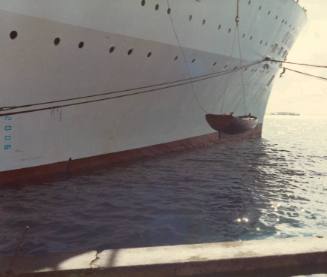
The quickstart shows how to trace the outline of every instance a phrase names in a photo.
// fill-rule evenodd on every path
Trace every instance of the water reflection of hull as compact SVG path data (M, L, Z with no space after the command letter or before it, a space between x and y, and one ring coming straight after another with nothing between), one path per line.
M256 117L252 116L245 116L235 117L232 115L219 115L209 114L205 116L208 123L214 130L228 134L234 135L243 133L252 130L256 128L258 124L258 120Z

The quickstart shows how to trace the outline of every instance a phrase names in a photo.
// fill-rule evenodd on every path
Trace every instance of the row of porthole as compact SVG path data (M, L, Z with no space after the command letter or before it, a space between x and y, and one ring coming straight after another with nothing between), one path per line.
M9 35L10 39L13 40L17 39L18 35L18 32L16 31L11 31ZM56 37L53 42L53 43L55 46L59 46L61 42L61 39L58 37ZM78 43L78 48L80 49L84 48L85 44L82 40L81 42ZM111 46L109 49L109 53L112 54L116 49L116 47L115 46ZM129 55L131 55L134 51L134 49L132 48L127 51L128 56ZM149 58L152 56L152 52L148 52L147 55L148 59ZM177 55L174 59L175 61L178 60L178 56Z
M17 31L14 31L10 32L10 38L14 40L15 39L18 37L18 33ZM61 39L59 38L55 38L54 40L54 44L57 45L59 45L61 41ZM116 49L115 46L111 46L109 49L109 53L113 53L115 50ZM127 51L128 56L129 55L131 55L134 51L134 49L132 48ZM84 42L80 42L78 46L79 48L83 48L84 46ZM152 55L152 52L148 52L147 56L149 59ZM176 56L174 57L174 61L176 61L180 58L177 56ZM224 70L226 70L230 67L227 65L226 65L224 66ZM217 62L214 62L212 65L214 68L217 64ZM195 63L197 60L195 58L190 62ZM257 71L257 69L253 69L250 71L255 72ZM249 69L245 68L244 67L244 71L246 71ZM253 71L254 70L256 71Z
M15 40L18 36L18 32L16 31L11 31L9 35L12 40ZM56 38L55 38L53 42L55 46L57 46L61 43L61 39L58 37ZM112 54L115 52L116 48L115 46L111 46L109 49L109 53ZM85 43L81 41L78 45L78 48L82 49L85 45ZM129 56L133 54L134 50L133 48L132 48L127 51L127 55L129 55ZM146 54L147 58L149 58L152 56L152 52L151 51ZM176 61L179 59L179 56L175 56L173 60ZM192 59L191 63L195 63L197 61L194 57L194 59ZM215 62L214 61L213 66L217 66L217 62ZM229 66L225 66L226 69Z
M157 3L155 6L155 10L158 11L160 9L160 5ZM146 1L144 0L142 0L141 3L142 6L145 6L146 5ZM168 8L167 10L167 14L171 14L171 8Z
M282 19L281 23L287 25L287 23L288 23L286 19ZM294 31L295 31L295 27L290 24L287 26L292 29ZM267 13L268 16L272 14L273 13L269 10ZM260 11L262 10L262 6L260 5L258 8L259 12ZM278 20L279 18L279 17L277 14L275 17L275 20ZM251 5L251 0L249 0L248 3L248 5Z
M141 1L141 6L145 6L146 5L146 1L144 0ZM160 5L158 4L155 5L155 10L158 11L160 7ZM283 19L282 19L281 23L287 25L287 20ZM205 19L202 20L202 25L205 25L207 22L207 20ZM168 8L167 10L167 14L171 14L171 8ZM189 15L189 21L192 21L193 17L193 15ZM267 13L267 15L271 15L273 13L269 10ZM291 23L289 26L292 30L295 30L295 27L292 27ZM275 17L275 20L278 20L279 18L279 16L277 14ZM262 6L260 6L257 8L261 11L262 10ZM248 3L248 5L251 5L251 0L249 0ZM218 28L219 31L221 29L221 25L219 25ZM229 33L231 32L229 28Z
M109 49L109 53L111 54L115 52L114 51L116 50L116 47L115 46L111 46ZM132 47L131 50L130 48L127 52L128 57L129 56L133 54L134 50ZM152 52L150 52L152 51L148 52L146 56L149 58L152 56ZM178 56L176 56L175 59L176 61L178 58Z
M17 39L18 36L18 32L16 31L11 31L9 35L10 39L13 40ZM57 46L61 43L61 39L58 37L56 37L53 42L55 46ZM78 47L78 48L82 49L84 46L85 44L83 41L79 42Z
M17 31L12 31L10 34L10 38L13 40L17 38L18 36L18 35ZM61 39L58 37L57 36L54 40L54 45L57 46L61 43ZM78 48L82 49L84 47L85 43L82 41L78 43ZM110 46L109 52L112 53L115 51L115 47L113 45L111 48ZM130 55L133 53L133 49L131 49L128 51L128 55ZM147 57L151 57L152 55L152 53L150 51L147 55ZM228 33L231 33L232 29L230 27L228 30ZM246 36L245 32L244 34L243 32L242 38L245 38ZM253 36L252 35L248 38L251 40L253 40ZM218 30L220 30L222 26L220 24L218 27ZM263 43L262 39L260 42L260 45L264 44ZM265 46L269 45L267 44L269 43L265 42Z
M18 36L18 32L16 31L11 31L9 35L9 37L13 40L15 40ZM60 42L61 44L61 39L58 37L56 37L53 42L55 46L59 46ZM115 46L111 46L109 49L109 53L112 54L115 52L116 48ZM78 48L80 49L84 48L85 44L82 40L81 42L78 43ZM134 50L133 48L132 48L127 51L127 55L129 56L133 54ZM147 58L149 58L152 56L152 52L151 51L146 54ZM179 58L179 56L175 56L173 61L177 61ZM192 63L196 63L196 59L194 59L193 58ZM263 40L261 40L260 43L261 46L263 44ZM251 40L254 38L251 35L249 39ZM213 63L213 66L216 66L217 62ZM242 37L245 38L246 36L244 33ZM264 45L267 46L268 44L266 41Z

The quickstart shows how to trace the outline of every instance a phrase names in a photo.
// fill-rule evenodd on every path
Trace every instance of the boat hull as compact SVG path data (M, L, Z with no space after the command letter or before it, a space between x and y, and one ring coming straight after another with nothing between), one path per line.
M241 0L240 15L240 35L243 61L236 45L237 33L235 22L236 2L228 0L191 1L187 0L169 1L171 6L167 7L167 1L146 1L146 7L136 0L93 0L59 0L55 2L48 0L0 0L0 175L25 170L97 157L174 143L208 135L213 132L205 119L205 114L234 113L238 115L252 113L263 123L266 106L279 65L263 59L268 56L279 59L290 49L305 20L304 11L292 0L258 1L250 5ZM241 72L248 90L244 102L242 91ZM255 65L235 70L240 64L249 65ZM270 16L262 16L263 11L272 11ZM271 47L278 42L278 50ZM19 107L8 112L8 107ZM55 104L39 104L53 101ZM83 104L85 99L93 101ZM156 11L156 2L160 7ZM102 95L89 98L90 95Z
M224 133L234 135L240 134L246 132L255 128L258 124L258 122L257 118L251 116L247 116L235 117L232 115L216 115L208 114L207 116L206 114L206 119L211 128L221 133Z

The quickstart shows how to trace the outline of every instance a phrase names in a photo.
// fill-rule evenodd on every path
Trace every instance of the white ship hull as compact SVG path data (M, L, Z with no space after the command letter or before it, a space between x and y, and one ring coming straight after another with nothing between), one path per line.
M205 120L206 113L233 113L240 115L251 113L259 118L262 124L274 77L279 68L279 64L262 61L268 56L278 59L284 59L306 19L304 11L293 0L240 0L239 13L239 33L236 27L237 1L227 0L156 0L147 0L143 7L140 0L0 0L0 177L7 182L22 170L48 165L61 164L104 155L171 143L214 133ZM238 71L241 65L250 65L261 62Z

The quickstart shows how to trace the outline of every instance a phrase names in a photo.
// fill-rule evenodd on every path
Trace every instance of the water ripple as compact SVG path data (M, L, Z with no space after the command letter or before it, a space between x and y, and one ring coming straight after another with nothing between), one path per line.
M90 176L82 176L56 183L5 189L0 189L0 253L5 254L13 253L18 240L24 232L26 226L31 226L22 248L24 253L41 254L52 252L71 252L98 249L209 242L299 236L323 235L327 233L327 218L325 201L327 194L327 147L323 147L327 140L327 134L320 131L327 130L325 121L317 121L303 118L295 124L292 117L287 120L276 117L267 120L264 140L252 140L238 144L219 145L206 149L177 154L172 154L156 159L149 159L125 166L99 172ZM320 129L319 136L314 134ZM291 123L292 129L287 128Z

